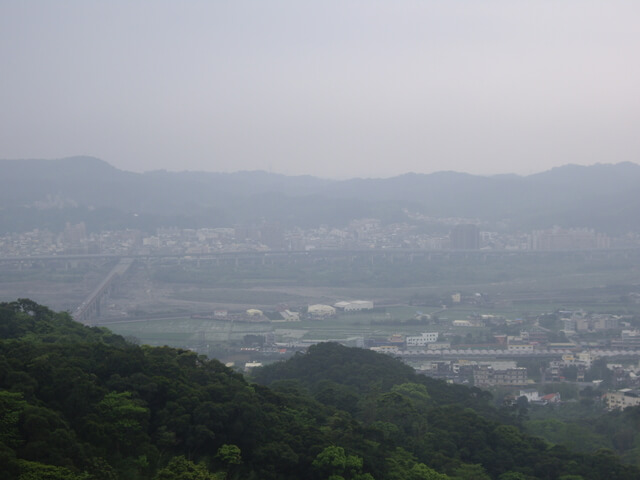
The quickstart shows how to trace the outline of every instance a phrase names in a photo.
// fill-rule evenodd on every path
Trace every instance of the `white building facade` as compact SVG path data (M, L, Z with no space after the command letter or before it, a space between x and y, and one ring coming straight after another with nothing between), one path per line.
M407 347L415 347L413 346L423 347L430 343L435 343L438 339L438 332L426 332L418 336L406 336L405 342Z

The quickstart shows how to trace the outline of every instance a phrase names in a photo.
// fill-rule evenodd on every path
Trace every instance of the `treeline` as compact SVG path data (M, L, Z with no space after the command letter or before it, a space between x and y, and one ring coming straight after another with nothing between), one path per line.
M523 434L514 415L492 409L488 393L419 376L399 361L367 351L330 344L318 345L284 363L266 367L255 373L254 384L215 360L209 360L190 351L132 345L107 330L85 327L73 321L67 313L57 313L28 300L0 304L0 470L2 478L23 480L42 479L90 480L135 479L344 479L375 480L468 479L639 479L640 470L623 464L608 450L585 456Z
M554 445L522 433L521 422L526 419L518 408L498 410L491 407L491 395L479 389L448 384L416 373L404 364L366 350L350 349L334 344L322 344L310 348L308 354L296 356L287 362L267 366L256 373L255 379L277 391L290 389L290 381L303 386L315 399L342 412L348 412L350 420L355 420L377 439L383 438L412 455L414 459L453 478L509 479L556 478L623 478L636 470L632 467L622 467L611 450L603 449L584 455L577 455L561 445ZM352 449L367 458L362 446L350 445ZM615 474L607 473L606 468L614 468Z
M589 453L602 448L607 448L613 451L626 463L640 465L640 407L627 408L623 411L617 410L603 414L603 410L599 396L599 392L588 387L581 392L580 401L569 402L552 408L530 408L528 413L529 419L524 422L525 429L531 433L544 438L551 443L565 445L575 451Z

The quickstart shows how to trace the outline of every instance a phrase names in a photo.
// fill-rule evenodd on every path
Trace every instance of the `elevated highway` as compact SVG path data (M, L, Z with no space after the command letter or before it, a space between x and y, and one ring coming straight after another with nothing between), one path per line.
M110 293L118 279L126 273L135 260L134 258L121 258L119 261L108 274L92 292L85 299L73 314L73 318L77 321L84 324L91 325L94 320L100 316L100 306L102 299Z
M242 264L247 263L294 263L308 261L312 262L322 260L352 261L363 260L370 262L382 261L387 262L403 261L411 263L417 261L423 262L440 261L472 260L486 262L511 258L535 258L551 260L562 257L589 259L602 259L619 258L636 259L640 258L640 247L586 250L533 251L485 250L437 250L388 248L366 249L329 249L297 250L239 251L200 253L196 254L180 253L136 253L126 254L127 258L151 262L155 260L176 260L181 262L228 263ZM82 260L123 258L123 255L113 254L82 254L76 255L23 256L9 257L0 257L0 264L40 263Z
M560 358L564 355L571 354L575 354L575 349L545 349L535 350L527 352L502 350L467 349L417 350L402 350L391 354L406 359L422 359L426 360L467 358L468 359L485 359L492 358L511 359L534 358ZM613 349L604 348L587 350L594 356L599 357L640 357L640 349Z

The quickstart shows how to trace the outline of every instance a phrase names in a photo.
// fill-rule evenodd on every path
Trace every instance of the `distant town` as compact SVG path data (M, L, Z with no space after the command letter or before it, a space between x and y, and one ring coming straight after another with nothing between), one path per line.
M591 229L564 229L559 227L522 233L505 233L483 230L482 225L465 219L437 219L439 233L424 233L424 226L437 220L413 214L414 223L401 223L383 224L379 219L361 219L352 221L344 228L324 226L306 229L300 228L286 229L277 223L266 223L259 225L236 225L232 227L191 229L159 228L153 235L137 230L119 230L88 233L84 223L67 224L63 231L57 233L42 229L0 236L0 258L81 254L105 254L120 255L143 254L189 255L228 252L267 251L286 251L383 249L522 251L561 251L640 247L640 234L632 233L614 238Z
M77 320L90 325L105 325L123 333L132 325L153 324L153 328L175 330L177 323L191 322L184 346L209 355L213 344L226 343L225 356L239 358L239 367L246 371L328 339L402 358L419 372L451 382L492 389L505 388L511 392L504 399L513 402L524 396L529 403L542 405L564 401L560 392L544 393L540 385L570 383L580 387L605 388L602 405L610 410L640 404L640 316L628 312L578 309L558 310L521 317L502 314L490 294L456 290L423 304L416 300L410 317L375 299L354 299L304 305L281 303L266 311L257 305L240 311L221 307L180 316L167 313L163 328L163 313L136 313L135 307L125 307L113 285L128 275L136 257L177 257L186 261L208 255L241 253L358 251L463 252L564 252L568 253L640 248L640 234L613 237L590 229L555 228L518 233L487 231L479 220L455 218L436 219L408 213L413 223L384 223L377 219L356 219L343 228L325 226L284 229L278 222L202 229L160 228L152 233L135 230L88 232L84 223L68 223L61 233L42 229L0 236L0 260L22 262L29 269L29 259L93 256L114 257L119 261L72 314ZM640 305L640 289L624 291L619 300L624 307ZM313 336L317 331L326 331L321 340ZM141 282L130 282L131 292Z
M519 394L504 397L513 401L524 395L531 404L544 405L563 401L560 392L544 395L538 390L546 384L571 384L583 389L588 386L595 389L601 386L607 390L602 398L603 406L611 410L640 405L640 333L638 316L592 313L582 310L553 312L529 318L508 319L500 315L475 314L464 320L451 320L444 318L448 309L444 305L439 315L416 313L415 320L431 326L430 330L417 335L393 334L385 338L374 335L352 338L342 342L346 345L357 346L401 358L424 374L451 382L486 388L503 387ZM374 302L360 300L338 302L332 306L319 304L309 306L300 314L283 308L271 315L275 322L324 321L338 317L346 318L355 312L375 311ZM305 341L276 342L273 333L258 337L248 336L244 339L257 352L303 350L317 342ZM464 337L459 334L464 328L508 332L519 331L514 335L503 333L487 334L482 342L470 334ZM477 302L478 298L467 298L455 293L452 297L452 308L461 303ZM246 312L245 319L260 316L266 321L270 321L261 311L251 310ZM627 301L640 305L640 292L629 297ZM259 362L248 362L245 366L246 371L263 364ZM547 328L558 324L559 330ZM228 315L226 310L215 315ZM523 365L535 366L533 371Z

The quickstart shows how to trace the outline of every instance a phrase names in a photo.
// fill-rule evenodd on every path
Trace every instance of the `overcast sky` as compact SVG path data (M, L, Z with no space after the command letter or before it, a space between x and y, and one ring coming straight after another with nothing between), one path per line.
M0 0L0 158L56 158L75 155L94 155L123 170L201 170L212 171L265 170L288 174L310 174L329 178L386 177L408 172L461 171L479 174L513 173L530 174L568 163L585 164L640 161L640 0L546 0L286 1L99 1Z

